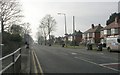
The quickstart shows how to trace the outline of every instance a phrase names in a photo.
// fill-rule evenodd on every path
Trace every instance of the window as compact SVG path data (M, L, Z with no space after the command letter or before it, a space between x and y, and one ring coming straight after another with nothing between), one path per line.
M107 35L110 35L111 34L111 30L109 30L111 29L107 30Z
M111 34L118 34L118 29L111 29Z
M107 30L104 30L104 34L107 35Z

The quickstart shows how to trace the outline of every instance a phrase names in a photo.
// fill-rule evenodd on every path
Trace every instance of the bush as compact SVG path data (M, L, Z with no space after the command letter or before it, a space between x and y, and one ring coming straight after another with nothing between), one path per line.
M12 34L10 38L10 41L19 42L23 41L22 40L22 37L18 34Z
M2 49L2 55L4 56L8 54L9 54L17 49L23 45L22 37L18 34L12 34L5 32L4 31L2 40L4 45Z

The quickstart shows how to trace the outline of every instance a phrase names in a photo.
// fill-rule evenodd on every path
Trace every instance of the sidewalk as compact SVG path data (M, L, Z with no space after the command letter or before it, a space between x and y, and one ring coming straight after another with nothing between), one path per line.
M30 49L26 49L25 47L22 47L21 56L21 73L29 74L30 72Z

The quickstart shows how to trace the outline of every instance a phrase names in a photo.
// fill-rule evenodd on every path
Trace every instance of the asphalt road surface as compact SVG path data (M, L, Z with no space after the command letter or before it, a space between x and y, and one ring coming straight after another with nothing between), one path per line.
M40 45L36 44L33 47L33 51L36 55L40 65L43 73L118 73L120 72L119 53L113 52L112 53L105 51L89 51L91 50L87 51L86 49L72 49L59 47L45 46Z

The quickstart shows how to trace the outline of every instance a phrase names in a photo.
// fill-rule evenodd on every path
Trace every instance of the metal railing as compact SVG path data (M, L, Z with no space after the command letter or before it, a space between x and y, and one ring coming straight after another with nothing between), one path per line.
M13 58L9 61L13 61L12 62L8 64L8 65L1 69L3 70L0 71L0 75L10 68L11 66L12 68L12 72L13 70L12 74L13 73L17 72L14 70L17 69L15 65L18 60L20 59L20 61L19 62L21 63L21 52L21 48L18 48L17 50L12 53L5 56L1 58L0 57L0 61L2 61L10 57L11 57ZM19 65L21 69L21 64L20 64ZM16 54L17 54L17 55L16 56ZM4 63L3 62L3 64L4 64Z

